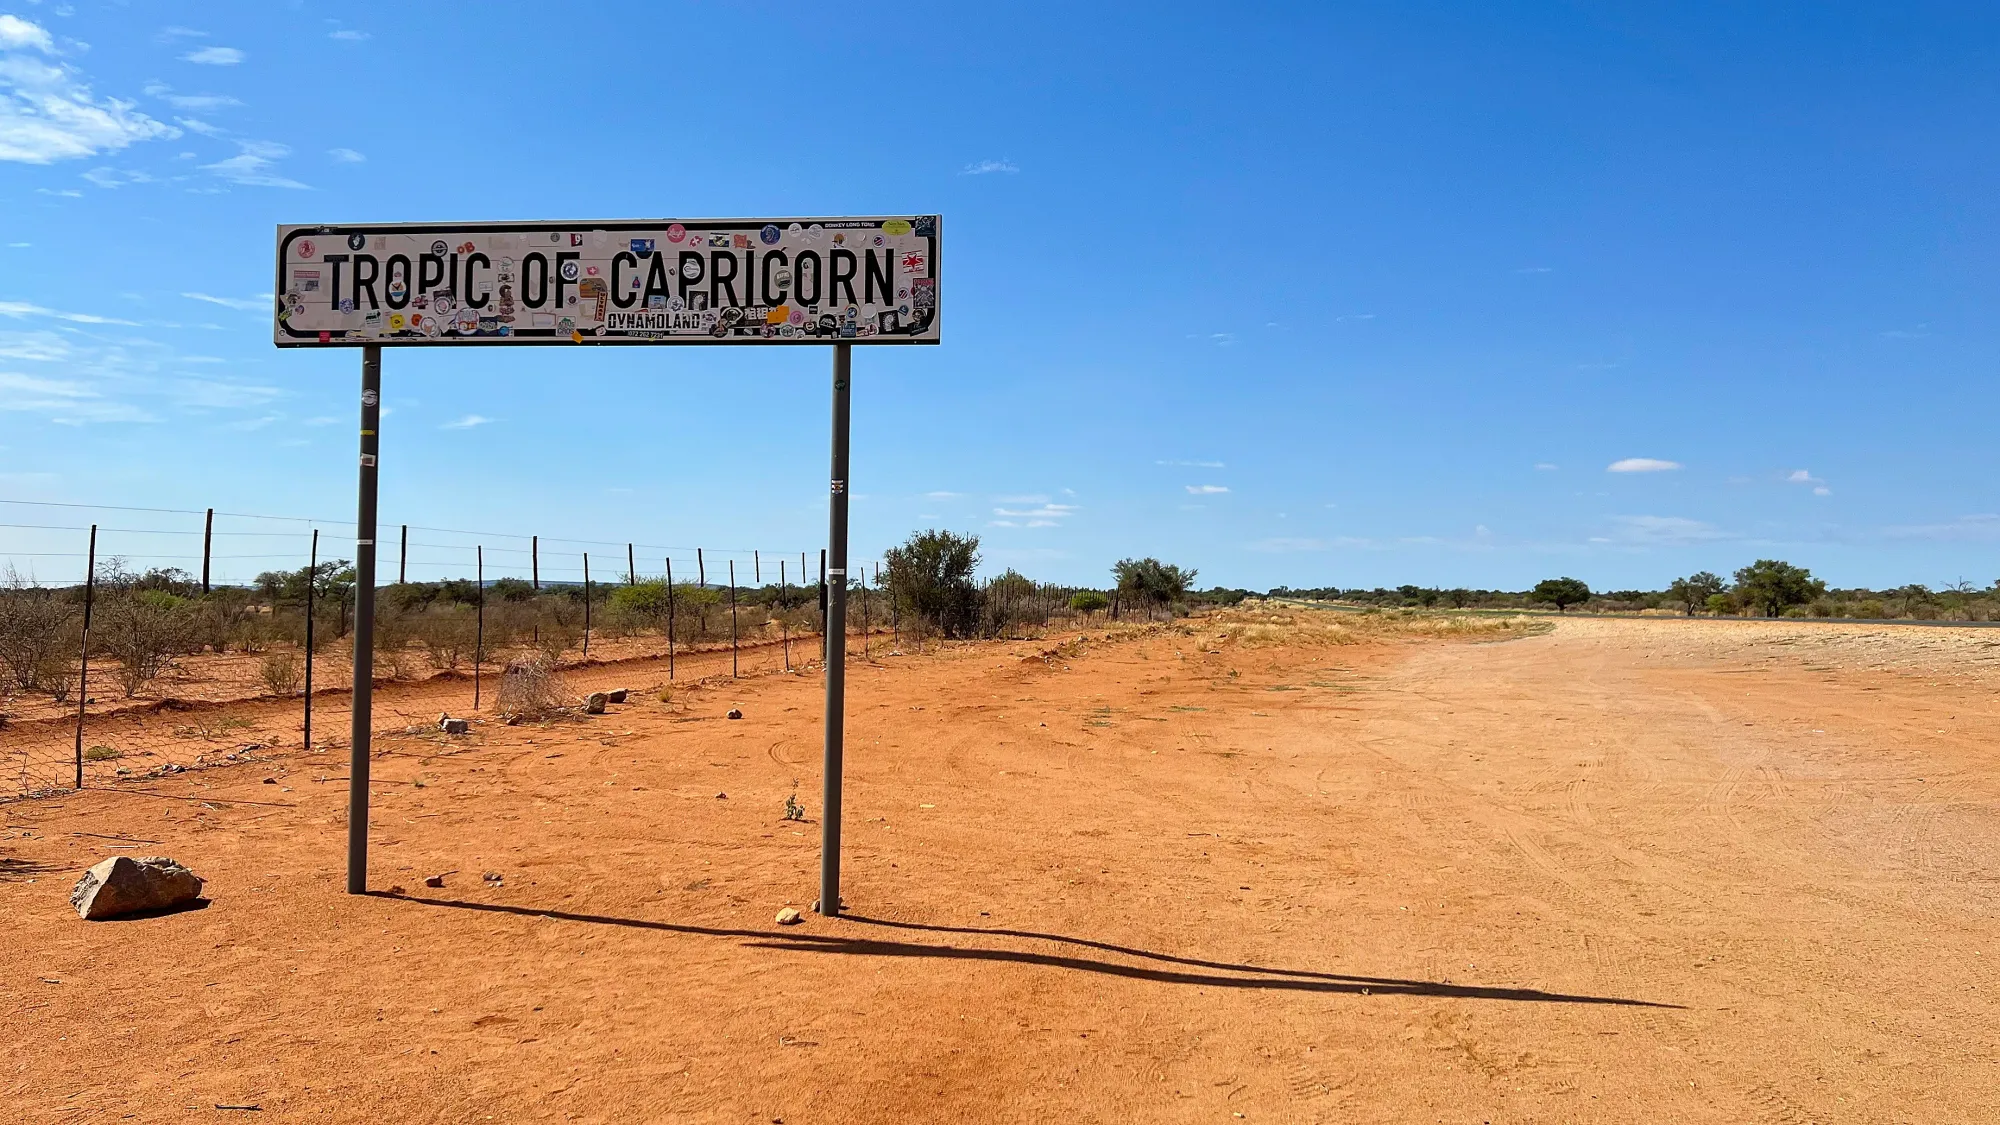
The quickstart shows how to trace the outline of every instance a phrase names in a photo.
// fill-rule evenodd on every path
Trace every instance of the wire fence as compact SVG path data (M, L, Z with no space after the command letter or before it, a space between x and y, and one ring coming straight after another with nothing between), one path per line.
M353 585L351 533L331 519L0 500L0 795L38 793L298 750L346 747L351 730ZM374 727L383 731L436 730L443 716L492 715L510 670L530 664L551 672L568 697L620 690L661 695L701 679L808 670L824 656L824 552L666 546L384 523L398 538L382 543L376 630ZM900 617L880 589L879 565L857 565L849 597L849 632L863 652L901 639Z

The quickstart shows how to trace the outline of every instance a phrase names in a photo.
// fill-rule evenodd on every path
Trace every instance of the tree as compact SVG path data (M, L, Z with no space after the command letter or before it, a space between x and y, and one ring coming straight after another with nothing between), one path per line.
M1147 602L1170 605L1184 601L1197 575L1197 571L1163 563L1153 557L1135 560L1129 559L1120 560L1112 569L1120 593L1135 596Z
M885 577L895 606L946 635L963 635L972 629L977 617L978 591L971 578L979 563L979 538L975 535L961 536L948 531L929 530L912 534L905 543L885 553Z
M1068 603L1072 610L1081 613L1100 611L1108 607L1110 600L1101 592L1085 590L1073 594Z
M1782 561L1763 559L1735 572L1735 591L1742 600L1761 609L1767 617L1780 617L1789 606L1805 604L1827 593L1825 583L1812 577L1809 571Z
M1455 588L1445 592L1445 596L1454 609L1462 609L1474 599L1471 591L1465 588Z
M1693 616L1698 609L1706 606L1710 598L1726 590L1726 584L1720 577L1710 572L1702 571L1686 577L1673 580L1668 589L1668 593L1674 600L1683 604L1687 616Z
M1569 605L1581 604L1589 599L1590 593L1588 586L1580 580L1569 577L1541 580L1530 593L1529 600L1535 602L1553 603L1558 609L1559 613L1564 612Z

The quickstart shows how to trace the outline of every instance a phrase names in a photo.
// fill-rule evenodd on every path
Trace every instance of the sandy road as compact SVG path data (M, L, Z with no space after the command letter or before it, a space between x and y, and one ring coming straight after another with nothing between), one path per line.
M1207 632L1097 641L1042 661L1032 645L987 645L857 668L850 740L847 919L776 928L774 910L812 899L817 826L778 818L791 787L817 812L817 681L780 675L703 689L672 707L639 703L592 723L485 729L458 747L396 743L377 766L376 885L408 892L355 899L339 894L342 769L324 754L164 779L148 789L6 805L0 869L0 1101L26 1120L81 1121L223 1115L213 1104L261 1104L263 1120L855 1121L1975 1121L2000 1119L1997 718L1988 683L1952 651L1891 660L1787 649L1771 624L1722 633L1674 622L1565 622L1551 635L1503 642L1253 646ZM211 878L212 907L162 918L84 926L62 902L75 871L114 844L173 854Z

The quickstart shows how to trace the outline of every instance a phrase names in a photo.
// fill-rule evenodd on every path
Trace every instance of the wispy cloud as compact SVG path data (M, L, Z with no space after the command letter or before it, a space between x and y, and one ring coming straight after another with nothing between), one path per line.
M138 322L85 313L64 312L24 302L10 301L0 301L0 315L14 319L37 318L58 320L72 323L139 327Z
M1164 459L1155 461L1155 465L1178 467L1192 467L1214 469L1221 469L1226 467L1223 461L1217 460L1168 460Z
M143 88L146 95L160 99L179 109L188 110L207 110L241 105L241 101L228 95L205 94L187 95L174 93L171 86L160 82L152 82Z
M1706 522L1687 518L1645 515L1614 517L1615 532L1610 541L1646 546L1668 546L1685 545L1737 538L1734 534Z
M1228 493L1230 489L1226 486L1212 484L1190 485L1184 486L1188 494L1196 495L1215 495Z
M212 46L200 48L182 56L184 61L201 65L224 66L232 66L240 64L246 57L245 52L237 48L221 46Z
M1030 528L1062 526L1062 521L1072 516L1081 509L1076 505L1044 502L1035 507L1022 509L997 507L993 510L997 518L990 522L992 526L1005 527L1026 527Z
M1963 515L1956 520L1944 523L1893 526L1885 529L1884 533L1888 538L1951 542L1989 542L2000 540L2000 514Z
M1545 462L1539 462L1534 465L1535 471L1557 471L1559 466L1553 463Z
M330 33L328 37L336 41L351 42L361 42L370 38L370 32L352 29L340 29Z
M205 31L179 26L170 26L160 30L156 38L159 42L168 43L186 39L206 38L209 33Z
M43 164L117 151L144 140L181 135L178 130L136 111L132 102L96 98L78 70L58 58L52 36L40 25L13 15L0 15L0 161Z
M1012 162L1006 159L996 160L989 159L966 165L961 171L960 175L983 175L999 173L1010 174L1018 173L1020 169Z
M961 498L964 494L956 492L943 490L938 490L925 493L925 498L930 499L952 499Z
M245 186L306 189L308 185L278 174L275 170L275 161L290 154L288 147L275 142L238 141L240 155L200 167L229 182Z
M1187 334L1186 338L1192 340L1204 340L1218 347L1226 347L1231 346L1235 343L1237 338L1234 333L1226 332L1212 332L1207 334L1197 333Z
M1644 473L1681 470L1683 465L1675 461L1638 457L1624 459L1614 462L1608 466L1606 471L1614 473Z
M328 156L338 163L361 163L367 160L365 155L353 149L341 147L328 150Z
M1552 268L1544 266L1527 266L1516 268L1513 272L1517 274L1542 274L1552 272Z
M220 297L198 292L184 292L179 295L185 298L243 311L267 311L272 308L273 296L268 294L250 298Z
M467 414L461 418L444 424L439 428L452 430L471 429L479 426L494 423L496 419L477 414Z

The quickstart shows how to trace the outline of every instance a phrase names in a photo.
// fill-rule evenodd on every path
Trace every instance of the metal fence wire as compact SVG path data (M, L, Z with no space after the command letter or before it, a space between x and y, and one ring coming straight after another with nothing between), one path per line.
M351 537L339 521L220 512L0 502L0 796L32 795L294 752L347 747L351 725L354 592ZM818 669L825 655L825 552L675 547L385 524L380 572L375 626L373 728L386 734L436 730L444 717L493 717L505 705L510 673L535 672L545 688L570 705L599 690L665 696L693 681ZM1075 617L1067 607L1075 588L1034 584L1012 573L982 584L977 619L959 623L957 635L1030 636ZM940 637L913 620L884 592L880 562L854 565L849 583L848 646L859 655L924 650Z

